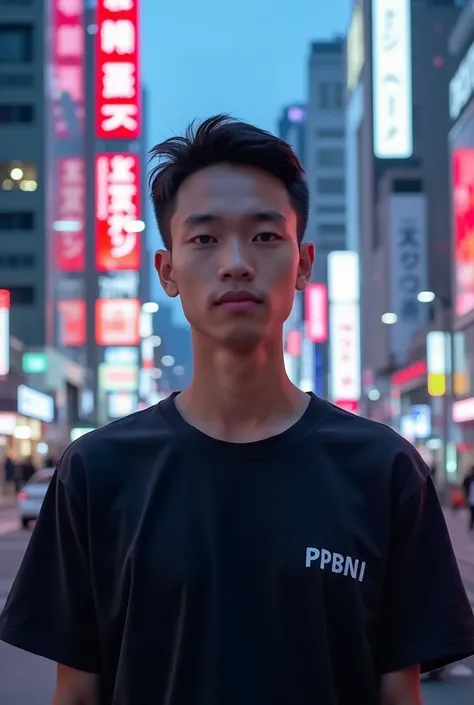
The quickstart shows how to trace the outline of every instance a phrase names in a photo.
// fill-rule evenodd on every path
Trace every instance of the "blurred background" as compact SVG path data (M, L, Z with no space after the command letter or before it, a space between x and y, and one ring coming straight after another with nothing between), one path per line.
M316 244L317 259L312 282L303 296L298 294L284 331L285 361L291 380L344 408L390 425L414 443L431 468L441 496L448 504L463 503L456 491L474 461L474 0L330 0L295 0L289 5L273 0L243 0L231 6L212 0L161 3L156 0L0 0L0 509L0 601L9 586L27 539L17 530L17 494L35 471L54 462L70 441L103 424L150 405L188 383L193 372L189 330L178 301L165 299L153 270L153 252L161 244L147 195L148 150L153 144L183 130L189 121L225 111L272 131L291 144L305 167L312 197L307 238ZM51 683L51 667L0 645L0 700L7 705L27 702L19 667L23 663L37 681L38 703L46 703ZM474 597L474 547L454 515L448 519L468 591ZM426 693L427 703L467 703L473 696L472 668L464 666L465 685L434 686Z

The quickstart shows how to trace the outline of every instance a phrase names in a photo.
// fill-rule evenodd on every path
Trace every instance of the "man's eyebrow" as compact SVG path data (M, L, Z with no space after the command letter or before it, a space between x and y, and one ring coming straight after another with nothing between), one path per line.
M285 223L286 219L285 216L277 211L271 210L245 214L245 219L257 222L272 222ZM196 213L188 216L184 221L184 226L189 228L199 225L221 221L222 217L209 213Z

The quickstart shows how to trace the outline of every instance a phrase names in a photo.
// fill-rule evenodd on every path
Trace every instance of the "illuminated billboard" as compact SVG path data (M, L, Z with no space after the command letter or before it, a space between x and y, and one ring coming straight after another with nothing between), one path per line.
M347 250L345 251L331 251L328 256L328 280L329 298L331 302L354 302L359 300L360 291L359 276L359 258L357 252Z
M453 214L454 226L455 310L457 316L463 316L474 309L474 166L474 149L454 149L452 160L453 200Z
M96 41L96 114L95 118L96 128L96 138L101 139L137 139L140 135L141 110L140 99L139 34L138 9L138 0L98 0L96 19L97 28Z
M336 303L331 305L330 312L330 378L331 382L330 389L331 400L337 405L350 411L356 411L361 394L360 371L360 342L359 319L359 303Z
M98 299L96 302L95 315L96 343L101 346L134 346L140 343L139 323L141 306L139 299Z
M97 154L95 163L96 213L96 267L98 271L109 272L120 270L138 270L140 266L140 232L127 232L127 225L139 218L140 198L140 157L130 153Z
M405 159L411 157L413 152L412 62L411 57L411 0L372 0L372 32L373 112L373 145L374 155L380 159Z
M7 375L10 370L10 292L5 289L0 289L0 376Z
M311 342L318 343L326 342L328 335L327 308L327 286L321 283L310 283L305 290L305 309L306 335Z
M85 160L81 157L65 157L57 159L57 190L55 219L53 225L55 244L56 267L60 271L77 272L84 271L85 267Z
M61 346L68 347L78 347L85 345L87 337L86 322L86 301L83 299L62 299L57 302L59 316L58 333L58 339Z
M55 135L61 139L68 138L79 132L78 125L82 128L84 117L84 51L85 45L83 19L83 0L53 0L52 15L52 49L53 105L53 119Z

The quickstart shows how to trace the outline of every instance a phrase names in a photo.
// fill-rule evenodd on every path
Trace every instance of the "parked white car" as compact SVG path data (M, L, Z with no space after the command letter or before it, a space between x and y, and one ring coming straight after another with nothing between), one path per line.
M18 495L18 508L21 524L24 529L29 527L30 522L35 521L38 517L42 504L51 480L54 474L54 468L46 468L35 473L25 485L22 490Z

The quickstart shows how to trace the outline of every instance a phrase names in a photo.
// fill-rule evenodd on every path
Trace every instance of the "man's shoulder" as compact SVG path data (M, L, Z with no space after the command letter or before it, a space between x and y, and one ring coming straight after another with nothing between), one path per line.
M345 411L325 401L328 410L324 415L318 430L323 442L348 470L363 471L366 476L385 475L395 493L406 494L421 488L430 474L429 469L413 445L393 429L385 424Z
M160 451L175 440L176 431L168 425L156 405L117 420L85 434L70 444L64 453L58 465L59 476L64 482L80 474L86 476L96 476L119 475L122 467L135 469L146 463L150 455L156 456Z

